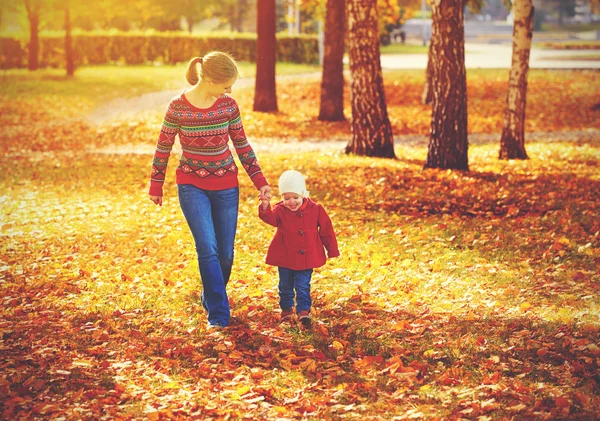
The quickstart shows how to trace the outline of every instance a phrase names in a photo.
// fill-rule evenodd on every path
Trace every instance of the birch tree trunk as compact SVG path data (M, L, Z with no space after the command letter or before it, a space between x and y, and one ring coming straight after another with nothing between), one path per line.
M377 0L347 0L348 14L349 47L350 69L352 77L351 88L352 118L352 139L346 147L346 152L366 156L395 158L392 131L387 111L385 99L379 47L379 37L377 7Z
M256 65L256 77L253 111L269 112L278 110L276 92L275 70L276 62L276 17L275 0L258 0L257 5L257 42Z
M435 168L468 170L467 98L465 61L464 50L464 0L432 0L432 40L431 44L432 52L432 88L433 92L431 134L425 168Z
M323 71L322 76L320 106L320 110L318 119L324 121L342 121L345 119L343 111L344 103L344 92L343 63L345 30L345 0L327 0L324 41Z
M532 5L532 0L515 0L513 4L514 17L512 62L510 72L503 128L500 145L499 159L528 159L525 147L524 131L526 107L527 84L529 65L529 61L532 39L534 9Z

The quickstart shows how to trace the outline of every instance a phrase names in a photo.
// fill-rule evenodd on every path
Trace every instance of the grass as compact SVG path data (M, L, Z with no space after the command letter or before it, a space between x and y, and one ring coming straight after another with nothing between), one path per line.
M392 44L385 46L381 46L380 51L382 55L387 54L428 54L429 47L427 46L411 44L400 44L394 43L396 44Z
M126 98L140 95L150 92L183 87L189 87L185 79L187 64L152 66L148 65L134 66L117 66L113 65L97 66L88 66L77 69L74 78L68 78L63 69L43 69L33 72L23 69L0 70L0 95L18 97L25 95L42 96L56 96L67 99L76 97L85 101L91 101L99 103L116 98ZM291 75L318 71L319 66L313 65L286 63L277 63L276 72L278 76ZM241 77L254 78L256 67L255 63L240 62L239 66Z
M550 49L554 50L558 49L563 50L581 50L600 49L600 41L570 40L571 41L551 42L544 42L534 43L534 46L544 49Z
M541 26L541 31L546 32L581 32L596 31L600 30L600 23L592 23L586 24L582 23L563 25L562 26L556 23L543 23Z
M264 254L274 231L256 218L257 194L245 174L240 174L241 198L234 272L228 288L234 317L232 326L219 333L206 332L194 248L175 195L175 157L169 167L163 207L152 206L146 195L152 153L96 153L85 147L106 136L111 143L155 143L155 119L140 118L135 126L109 121L98 127L56 117L50 130L27 124L32 139L27 143L5 95L0 104L7 134L4 155L0 156L0 285L3 307L0 313L2 415L8 418L76 417L126 419L242 418L265 419L447 419L488 417L494 419L592 419L596 413L600 315L598 264L600 257L598 142L572 134L556 140L549 134L527 141L528 161L497 161L497 141L474 142L469 149L470 173L422 169L427 152L426 144L398 144L396 161L344 155L333 149L306 152L296 140L258 138L253 144L263 146L258 156L265 174L272 183L284 169L293 167L306 174L312 197L324 205L334 222L342 255L315 272L313 282L315 327L310 331L277 323L277 270L264 264ZM594 72L531 72L529 117L549 131L561 128L537 113L537 103L560 119L595 127L588 105ZM93 102L116 95L137 96L139 87L126 82L157 69L97 69L82 73L66 88L49 78L35 82L14 78L9 88L27 98L71 104ZM304 78L279 81L280 113L293 135L315 137L317 122L300 116L313 108L316 82ZM495 96L503 97L506 71L469 72L471 119L492 134L496 126L480 123L497 109ZM407 113L423 74L419 72L386 72L386 92L392 118ZM258 134L272 115L248 112L248 133ZM143 90L168 86L169 77L147 77ZM26 121L48 126L43 110L33 109ZM247 88L239 91L241 108L249 110ZM122 71L121 78L106 82L104 78ZM31 151L34 141L44 147ZM409 118L426 115L423 109Z

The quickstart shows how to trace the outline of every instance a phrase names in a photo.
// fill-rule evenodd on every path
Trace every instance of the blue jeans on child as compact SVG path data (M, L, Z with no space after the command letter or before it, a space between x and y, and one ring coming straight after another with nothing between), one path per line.
M227 326L230 319L230 309L226 290L226 286L229 280L234 256L234 242L237 224L239 201L239 187L213 191L200 189L192 185L178 185L178 194L181 208L194 239L201 279L203 287L202 302L208 313L208 322L212 325Z
M310 285L313 269L301 270L294 270L282 267L278 267L279 275L279 287L280 305L281 309L286 310L291 309L294 305L294 294L296 297L296 312L305 311L309 311L311 307L312 303L310 291Z

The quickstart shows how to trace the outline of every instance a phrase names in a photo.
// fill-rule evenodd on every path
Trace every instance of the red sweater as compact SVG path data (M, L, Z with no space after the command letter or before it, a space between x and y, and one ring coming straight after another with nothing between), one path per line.
M257 189L268 184L262 172L252 148L246 138L238 106L234 99L226 95L221 96L210 108L202 109L194 107L183 93L170 101L164 117L153 161L149 194L155 196L161 196L168 162L176 135L179 135L182 153L176 173L176 184L190 184L205 190L223 190L238 186L238 169L229 147L229 139L231 139L241 163Z
M323 266L327 260L325 249L329 258L340 256L337 242L331 220L323 207L306 197L301 207L296 211L292 211L283 206L282 202L277 203L273 208L269 207L265 210L259 205L259 216L264 222L278 228L269 247L266 259L266 264L296 270L304 270Z

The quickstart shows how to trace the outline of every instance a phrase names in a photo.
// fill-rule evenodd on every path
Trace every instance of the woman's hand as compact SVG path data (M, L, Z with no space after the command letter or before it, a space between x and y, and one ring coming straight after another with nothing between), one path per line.
M262 201L267 200L265 201L269 201L271 198L271 187L268 185L267 185L260 188L260 192L259 199Z
M149 195L150 200L155 204L161 206L162 206L162 198L161 196L157 196Z

